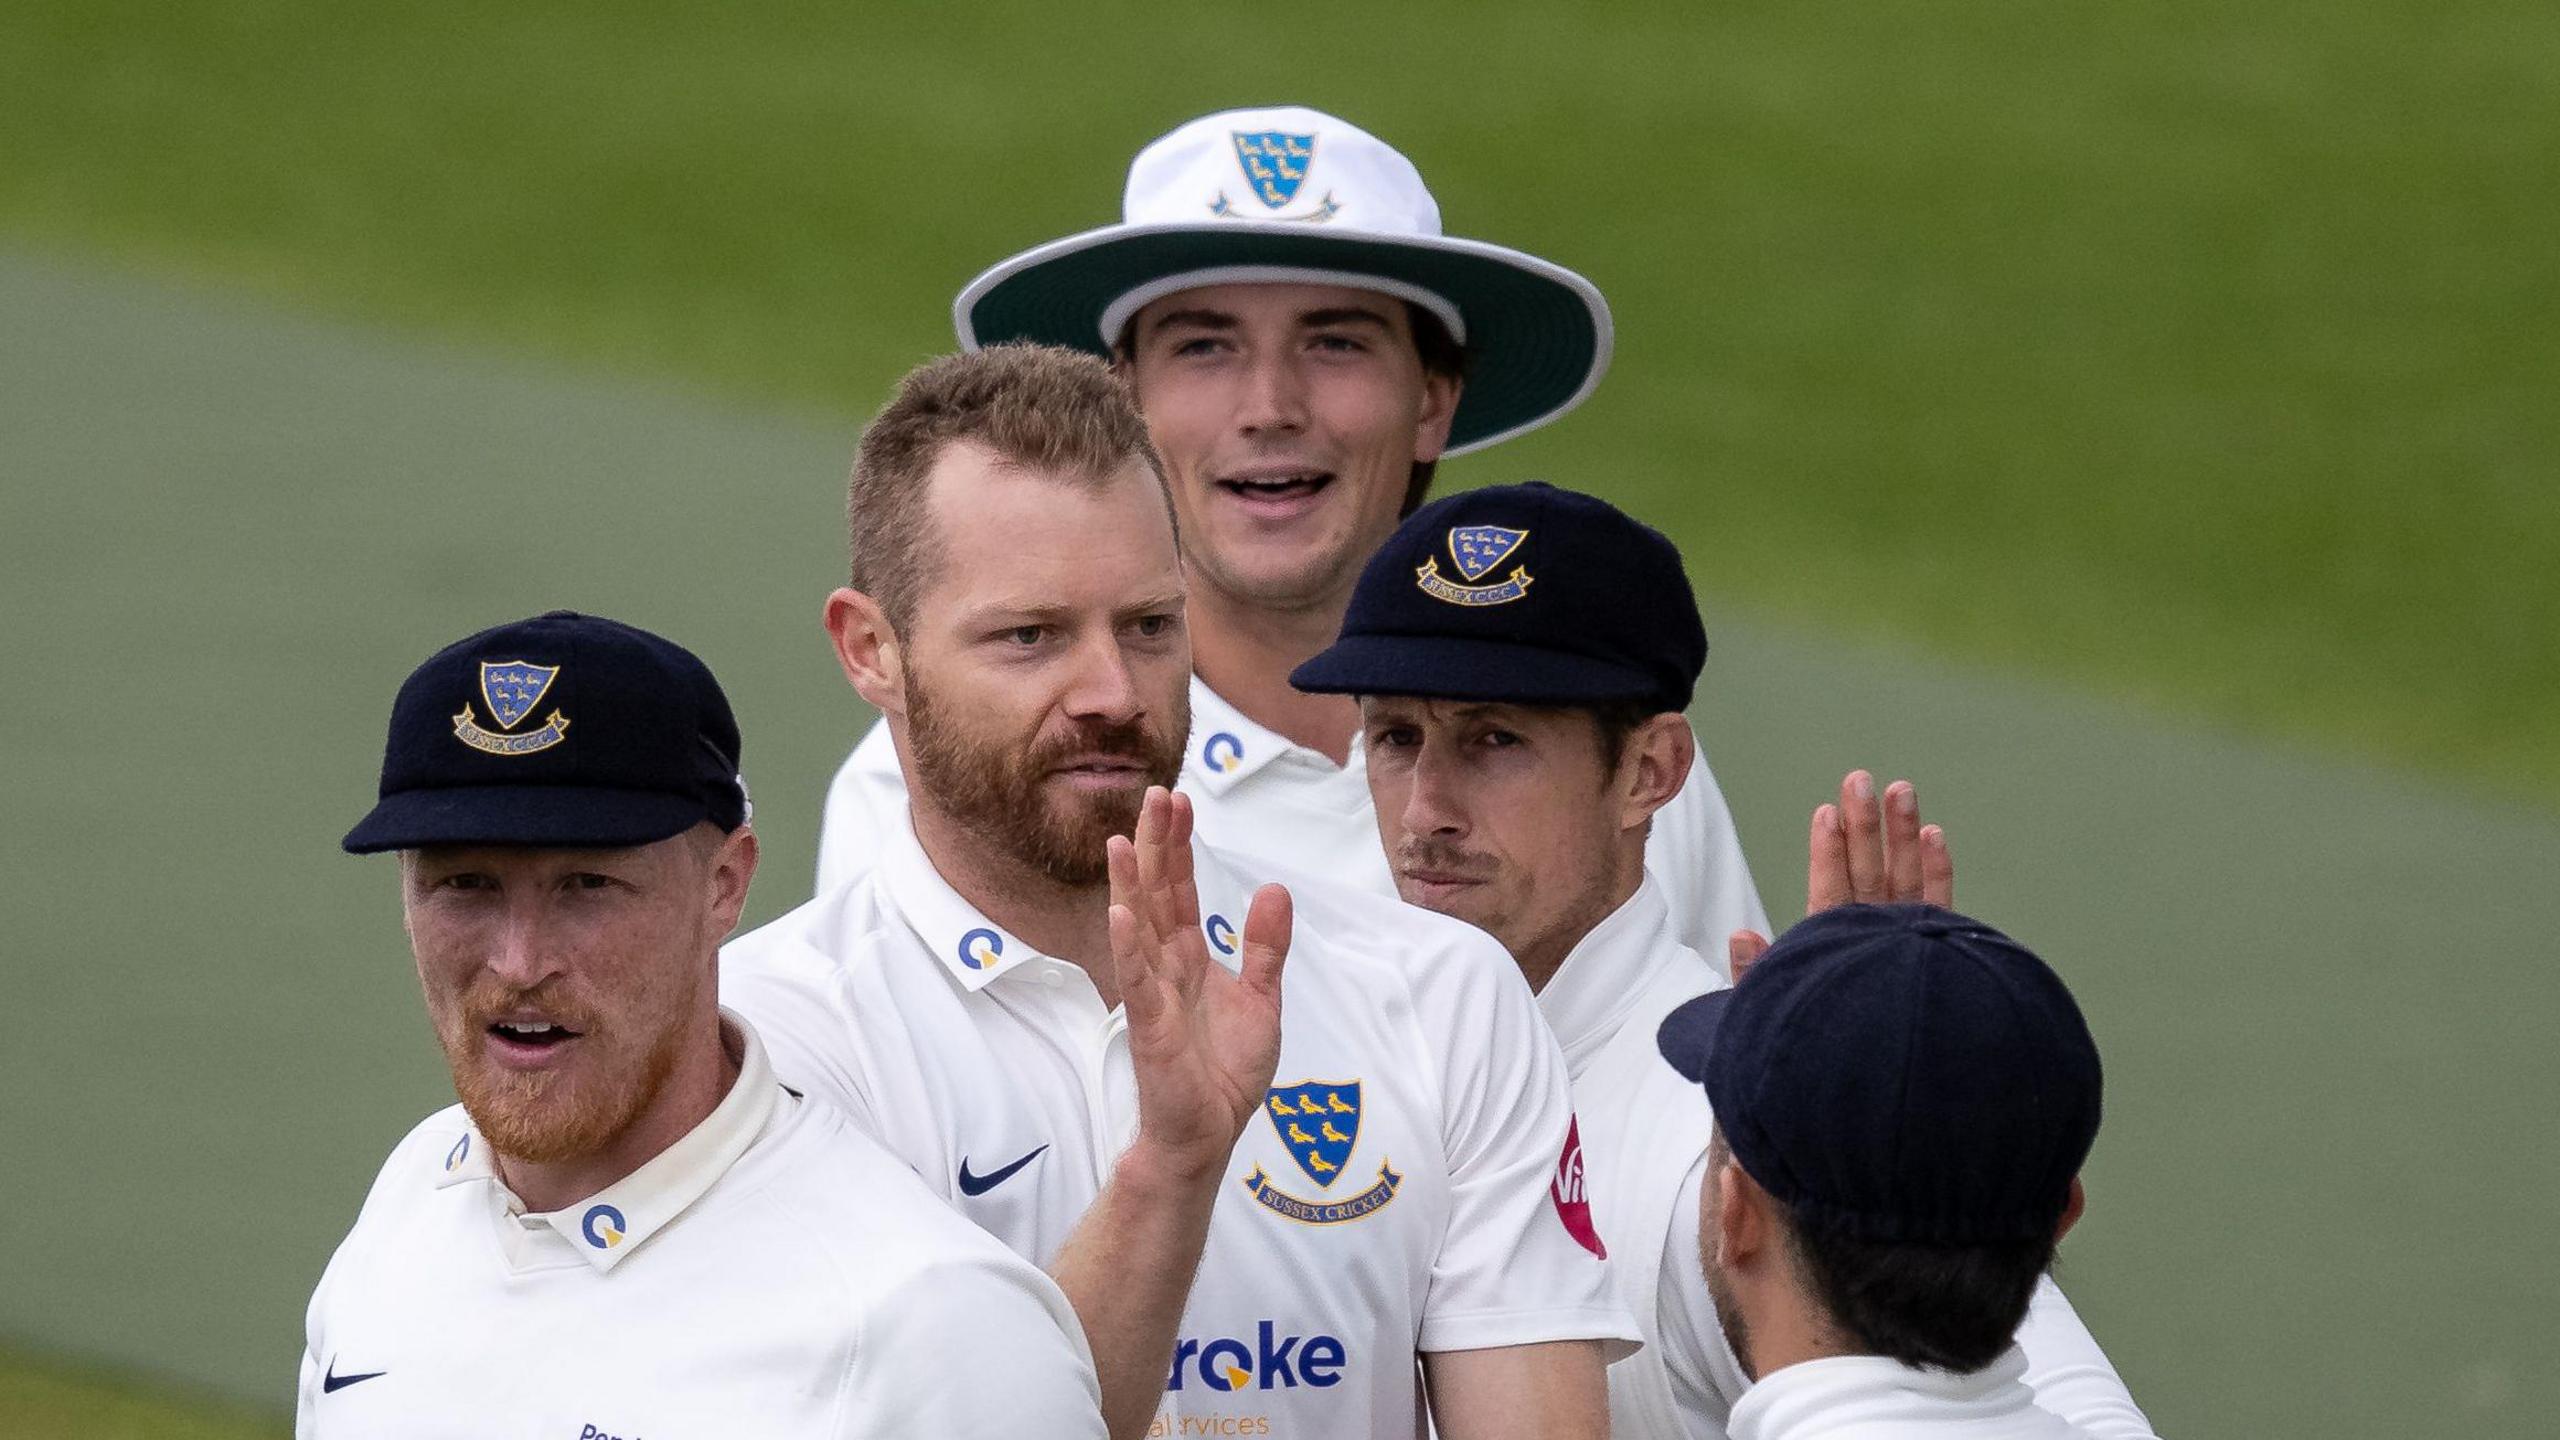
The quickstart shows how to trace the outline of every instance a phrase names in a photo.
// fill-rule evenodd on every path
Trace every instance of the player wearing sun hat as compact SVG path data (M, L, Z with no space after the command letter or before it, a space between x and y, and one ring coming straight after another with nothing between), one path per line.
M1380 836L1405 899L1483 927L1514 954L1566 1056L1601 1235L1620 1295L1645 1331L1645 1350L1610 1367L1612 1434L1646 1440L1717 1435L1744 1383L1698 1285L1696 1204L1712 1122L1655 1054L1655 1026L1675 1005L1722 983L1715 969L1676 933L1646 850L1647 831L1688 774L1688 708L1709 647L1679 553L1667 538L1598 498L1539 483L1475 490L1431 503L1403 524L1364 571L1337 641L1292 675L1302 688L1357 697ZM1900 782L1878 794L1863 771L1816 818L1811 894L1817 906L1848 898L1951 899L1952 867L1940 832L1921 826L1914 790ZM2047 1286L2027 1342L2038 1399L2110 1435L2147 1436L2148 1427L2058 1291ZM1757 937L1735 936L1731 954L1748 959Z
M404 682L394 706L377 804L342 842L351 853L400 852L404 916L431 1019L462 1102L425 1120L395 1149L311 1299L299 1390L298 1436L751 1434L784 1438L1008 1432L1100 1436L1099 1393L1081 1329L1053 1283L945 1207L840 1112L781 1086L755 1029L717 1004L717 944L738 918L756 862L734 718L702 662L658 635L561 611L481 632L437 652Z
M1704 1088L1716 1128L1699 1220L1704 1287L1751 1385L1729 1417L1733 1440L1822 1440L1826 1437L2064 1440L2087 1433L2038 1407L2014 1336L2084 1198L2078 1175L2099 1129L2102 1081L2099 1053L2066 986L2038 957L1995 929L1935 905L1844 905L1807 918L1761 955L1737 986L1683 1004L1659 1026L1659 1051L1680 1077Z
M1550 422L1580 402L1606 372L1614 330L1606 300L1582 275L1515 249L1443 233L1439 207L1412 162L1366 130L1311 108L1284 106L1226 111L1192 120L1145 147L1130 166L1121 222L1048 243L997 264L961 290L953 314L964 345L1043 340L1111 356L1135 391L1175 499L1190 587L1194 723L1181 781L1207 838L1252 856L1385 894L1394 887L1374 837L1352 705L1290 688L1288 671L1333 640L1363 562L1427 493L1437 461ZM1767 925L1723 800L1696 744L1693 776L1654 822L1650 858L1680 933L1719 952L1727 932ZM903 822L905 786L884 728L876 727L842 767L829 793L821 845L821 890L868 870L886 829Z

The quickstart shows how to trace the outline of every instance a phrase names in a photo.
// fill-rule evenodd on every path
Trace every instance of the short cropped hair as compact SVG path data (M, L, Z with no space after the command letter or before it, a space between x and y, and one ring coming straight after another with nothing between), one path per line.
M1116 477L1132 460L1141 462L1163 491L1163 469L1127 387L1104 360L1081 351L1026 343L1006 343L943 357L910 371L861 435L847 493L851 586L878 601L896 632L905 634L936 563L925 481L946 448L959 441L979 446L1010 465L1061 479L1097 483Z
M1799 1275L1820 1306L1862 1353L1886 1356L1902 1364L1970 1374L1989 1365L2012 1345L2038 1283L2054 1263L2054 1237L1964 1245L1936 1245L1864 1241L1809 1225L1801 1215L1779 1205Z

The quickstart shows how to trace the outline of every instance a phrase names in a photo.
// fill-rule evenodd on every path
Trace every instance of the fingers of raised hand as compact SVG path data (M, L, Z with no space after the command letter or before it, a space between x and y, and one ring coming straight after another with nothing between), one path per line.
M1769 938L1747 929L1734 931L1728 939L1729 972L1732 983L1739 985L1746 973L1770 946Z
M1283 886L1268 883L1256 891L1250 904L1242 939L1243 968L1241 978L1246 987L1269 995L1276 1001L1280 991L1281 974L1294 933L1293 899Z
M1843 780L1838 801L1847 832L1846 855L1851 900L1868 904L1885 898L1887 886L1882 808L1871 774L1863 769L1850 772Z
M1915 788L1908 780L1897 780L1885 788L1883 800L1884 854L1886 869L1886 899L1896 902L1923 900L1923 852L1919 808Z
M1142 934L1143 926L1127 906L1115 902L1108 910L1109 939L1123 1003L1132 1027L1142 1026L1162 1009L1148 958L1151 949Z
M1849 839L1845 831L1841 807L1825 803L1813 812L1808 846L1807 915L1852 902L1853 896L1848 854Z
M1922 827L1919 837L1921 848L1921 896L1928 904L1949 909L1954 908L1954 867L1943 829L1935 825Z

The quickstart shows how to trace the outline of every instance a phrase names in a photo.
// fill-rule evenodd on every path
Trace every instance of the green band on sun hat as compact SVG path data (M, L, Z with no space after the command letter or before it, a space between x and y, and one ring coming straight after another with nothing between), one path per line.
M1131 166L1122 223L1053 241L1001 262L971 281L954 301L955 329L964 348L1024 339L1108 354L1128 316L1152 299L1184 289L1231 283L1329 283L1371 289L1413 302L1438 316L1466 350L1468 371L1446 453L1460 454L1537 427L1572 409L1596 387L1609 362L1614 330L1606 300L1590 281L1568 269L1503 246L1441 235L1437 205L1406 157L1348 123L1300 106L1224 112L1190 122L1144 149Z

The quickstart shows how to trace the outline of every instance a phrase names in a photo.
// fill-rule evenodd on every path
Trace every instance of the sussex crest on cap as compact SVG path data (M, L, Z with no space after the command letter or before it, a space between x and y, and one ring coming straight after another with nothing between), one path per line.
M1274 131L1230 132L1244 186L1269 211L1283 210L1295 200L1312 166L1318 136ZM1340 208L1328 192L1314 210L1299 215L1263 217L1318 222L1331 218ZM1212 213L1223 218L1247 218L1220 189L1209 205Z
M1526 530L1489 525L1454 526L1448 533L1448 553L1462 581L1479 581L1512 558L1529 536ZM1496 583L1483 585L1455 582L1439 572L1437 555L1428 558L1417 570L1417 587L1430 596L1448 603L1472 607L1507 603L1523 597L1534 578L1523 565L1515 565L1508 576Z
M562 668L518 660L479 663L480 698L495 726L484 729L477 721L467 700L462 711L454 716L456 738L475 749L494 755L522 755L546 749L562 741L570 722L556 706L541 727L518 733L516 728L534 713Z

